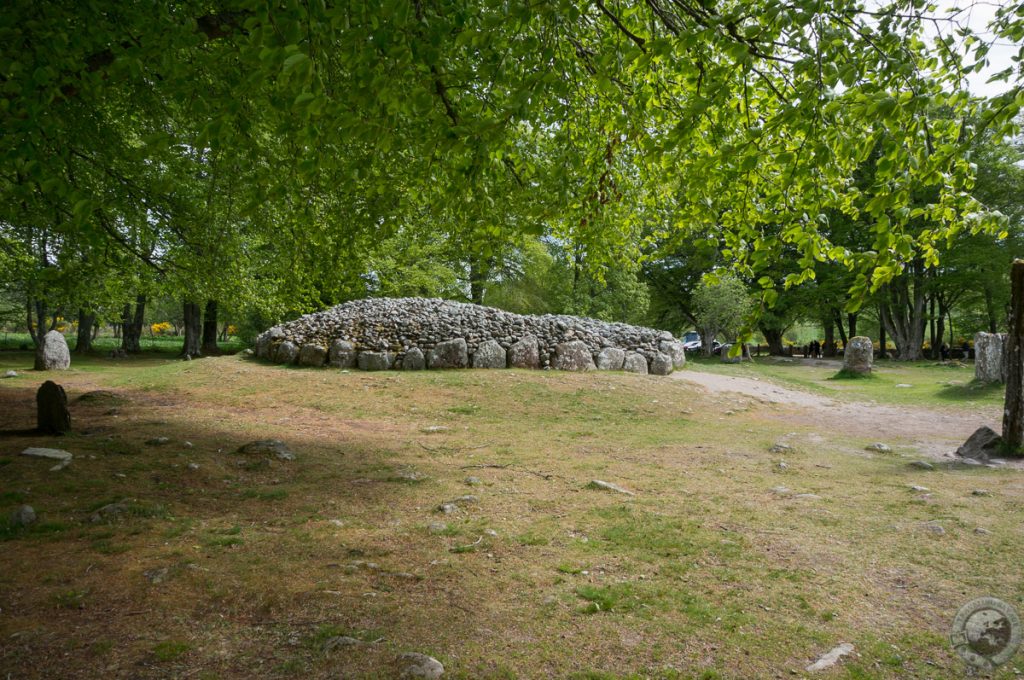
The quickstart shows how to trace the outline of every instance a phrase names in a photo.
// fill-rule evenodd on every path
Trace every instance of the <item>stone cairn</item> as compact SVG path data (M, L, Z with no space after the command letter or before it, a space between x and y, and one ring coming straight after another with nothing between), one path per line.
M848 372L866 375L872 373L874 353L872 339L862 336L856 336L849 339L844 352L844 370Z
M1004 352L1006 334L980 332L975 335L974 345L975 353L975 377L978 381L988 383L1006 382L1006 370Z
M277 363L370 370L413 370L459 368L523 368L579 371L596 370L622 370L646 374L666 375L686 364L683 346L671 333L630 325L562 315L531 316L514 314L493 308L438 299L412 298L376 298L353 301L270 328L256 339L255 355Z

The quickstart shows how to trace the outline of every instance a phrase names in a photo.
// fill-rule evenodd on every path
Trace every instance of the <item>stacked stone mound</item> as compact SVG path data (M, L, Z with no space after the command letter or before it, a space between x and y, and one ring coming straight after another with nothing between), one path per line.
M278 363L374 370L413 370L449 368L552 368L564 370L619 370L664 375L686 364L682 343L665 331L586 318L560 315L526 316L477 305L425 298L378 298L353 301L269 329L256 339L256 356Z

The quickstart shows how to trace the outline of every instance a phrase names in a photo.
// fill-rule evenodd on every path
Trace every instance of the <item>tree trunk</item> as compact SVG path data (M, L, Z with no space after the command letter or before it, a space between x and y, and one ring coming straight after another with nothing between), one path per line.
M202 340L201 351L203 355L210 356L215 355L219 353L217 342L218 338L218 303L214 300L208 300L206 304L203 319Z
M1004 404L1003 443L1009 453L1019 454L1024 438L1024 375L1024 312L1024 260L1014 260L1011 271L1011 308L1009 332L1006 339L1005 358L1007 369L1007 378Z
M201 356L201 326L200 309L198 303L192 302L185 300L183 309L184 315L184 324L185 338L181 354L182 356L191 358Z
M138 295L134 309L130 303L124 305L122 316L122 342L121 346L124 351L130 353L141 353L141 347L140 343L144 318L146 299L146 295Z
M851 338L857 336L857 329L858 313L854 312L847 314L848 328L848 336Z
M914 286L913 294L911 297L910 284L906 276L898 277L886 286L885 300L881 303L880 308L883 323L896 344L898 360L905 361L918 360L922 358L925 321L924 317L925 299L923 288L923 263L915 263Z
M838 311L836 311L835 320L835 324L838 329L840 335L840 339L844 347L844 352L847 345L848 339L845 330L844 324L842 322L841 313Z
M783 331L776 328L762 328L762 332L768 345L768 355L779 356L784 354L783 341Z
M880 359L887 358L887 346L886 328L883 316L882 308L880 305L879 310L879 321L880 329L879 327L880 344L879 357Z
M823 323L825 334L823 353L825 357L833 357L836 355L835 334L834 322L830 319L826 319Z
M96 314L80 307L78 314L78 321L77 338L74 352L77 354L84 354L92 351L93 328L95 324Z
M997 319L992 291L987 286L984 290L984 295L986 312L988 324L988 332L993 333L997 333Z

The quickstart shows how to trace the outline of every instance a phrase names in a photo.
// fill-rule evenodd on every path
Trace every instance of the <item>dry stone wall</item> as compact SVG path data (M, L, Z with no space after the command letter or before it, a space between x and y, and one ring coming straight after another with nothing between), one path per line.
M455 368L555 368L565 370L623 370L664 375L686 364L682 343L666 331L563 315L524 316L493 308L438 299L414 298L374 298L354 301L271 328L257 338L255 350L258 357L278 363L372 370L413 370Z

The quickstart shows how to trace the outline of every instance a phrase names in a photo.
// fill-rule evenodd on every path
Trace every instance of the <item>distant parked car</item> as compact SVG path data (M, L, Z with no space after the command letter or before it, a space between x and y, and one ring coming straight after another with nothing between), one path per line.
M691 331L684 334L682 339L684 350L690 352L701 351L703 347L702 339L699 333L695 331ZM716 354L720 351L721 345L716 339L712 344L712 353Z

